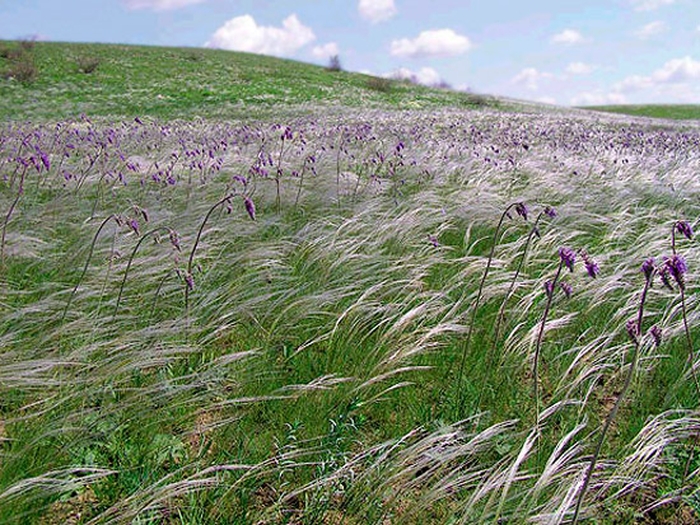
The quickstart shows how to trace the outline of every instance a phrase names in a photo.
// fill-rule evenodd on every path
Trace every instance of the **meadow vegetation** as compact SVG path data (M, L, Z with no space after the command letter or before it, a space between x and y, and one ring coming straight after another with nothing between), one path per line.
M541 110L481 97L469 104L463 94L396 83L386 90L369 87L366 76L285 61L216 51L35 44L38 77L28 84L8 79L0 83L0 384L0 523L162 524L695 523L700 517L700 428L698 368L700 250L694 232L700 221L700 129L690 123L649 122L599 113ZM227 84L211 72L227 65Z

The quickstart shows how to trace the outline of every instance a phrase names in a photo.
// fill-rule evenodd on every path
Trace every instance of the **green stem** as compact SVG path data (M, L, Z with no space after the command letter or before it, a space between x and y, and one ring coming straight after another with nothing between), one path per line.
M526 240L526 244L508 290L503 300L499 309L496 325L494 331L494 346L500 337L500 333L502 326L505 321L505 310L508 302L514 293L515 285L524 265L528 250L533 238L538 231L538 226L541 219L545 213L542 210L538 215L533 226L530 231Z
M475 324L476 316L480 303L485 283L492 263L499 234L505 219L509 214L510 209L516 206L518 203L512 203L505 209L500 218L493 236L491 249L488 258L487 265L482 276L479 286L476 300L472 308L471 317L465 341L463 345L457 381L458 389L458 402L459 412L462 413L464 400L463 397L464 392L462 383L466 361L470 346Z
M235 196L238 192L231 192L217 202L209 209L202 222L199 228L191 251L188 259L187 272L191 276L192 267L195 253L201 238L202 233L205 226L211 215L217 208L225 203ZM186 315L188 318L189 306L189 284L185 283L185 307Z
M158 227L146 233L141 237L132 251L128 260L126 269L120 286L117 300L113 314L112 321L115 318L119 308L123 294L124 287L133 261L138 249L146 238L150 237L162 230L170 231L170 229L166 227Z
M97 240L102 230L110 220L116 217L116 216L112 214L105 218L100 225L93 237L89 250L88 256L78 281L74 287L64 309L61 319L61 324L64 321L68 310L79 287L87 271L91 259L94 252L94 248Z
M606 419L584 478L583 485L579 493L572 522L572 525L577 525L582 503L588 488L608 431L614 420L625 396L631 384L635 371L638 360L641 343L643 312L647 294L653 279L653 272L647 277L640 301L636 323L636 337L633 338L633 347L632 360L622 388L612 409Z
M539 425L540 407L538 374L539 360L544 332L546 324L548 318L557 284L561 274L565 262L561 258L559 265L551 286L551 290L547 292L547 300L545 308L538 333L533 362L533 398L535 402L535 408L536 412L535 416L537 425Z

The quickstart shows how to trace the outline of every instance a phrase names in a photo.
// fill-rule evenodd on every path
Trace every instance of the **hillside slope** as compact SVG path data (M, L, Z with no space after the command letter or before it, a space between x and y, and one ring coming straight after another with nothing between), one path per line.
M4 78L0 80L0 118L12 120L68 118L84 113L94 116L132 117L145 114L166 118L249 116L251 111L264 113L307 104L333 106L339 103L350 106L418 108L447 106L468 107L496 104L496 100L463 92L427 88L406 82L391 81L356 73L330 71L324 67L288 60L251 54L199 48L169 48L117 45L36 42L28 44L29 49L22 60L30 68L34 66L36 77L26 82L7 78L15 65L8 56L22 46L14 42L0 42L0 69Z

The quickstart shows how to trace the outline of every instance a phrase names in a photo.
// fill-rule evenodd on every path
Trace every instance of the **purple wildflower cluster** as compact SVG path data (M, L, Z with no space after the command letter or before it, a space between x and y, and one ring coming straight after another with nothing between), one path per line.
M544 283L545 292L548 297L551 297L557 284L568 299L573 294L573 288L570 283L559 279L560 272L558 272L554 280L549 280ZM561 247L558 252L560 263L560 268L565 267L571 272L573 272L577 256L576 252L572 249L568 247ZM599 266L588 254L585 250L580 250L580 254L589 277L594 278L599 274L600 270Z
M585 250L581 250L580 253L582 259L588 275L592 278L596 278L600 271L599 266L596 261L591 258Z
M687 240L692 240L693 236L693 232L692 228L688 222L683 220L680 220L675 223L675 227L676 231L684 236Z
M517 204L516 202L515 209L516 213L526 221L528 220L528 213L529 211L526 205L522 202L518 202Z
M570 272L573 272L576 258L576 253L571 249L567 247L563 247L559 249L559 256L562 264L568 268Z
M685 290L685 280L684 276L687 271L687 266L684 258L681 255L675 254L670 257L664 257L664 262L660 272L663 283L670 289L673 289L670 283L670 277L674 280L680 290Z

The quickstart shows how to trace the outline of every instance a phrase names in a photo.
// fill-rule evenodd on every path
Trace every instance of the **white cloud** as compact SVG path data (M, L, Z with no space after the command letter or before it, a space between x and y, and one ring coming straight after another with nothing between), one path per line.
M547 80L553 78L554 74L539 71L535 68L529 67L520 71L517 75L512 78L511 82L515 84L522 85L526 88L532 91L537 91L541 80Z
M373 23L376 23L387 20L394 16L397 12L397 9L394 4L394 0L359 0L358 11L363 18Z
M671 5L675 3L675 0L629 0L635 10L640 11L651 11L667 5Z
M665 32L668 27L666 23L662 21L655 21L650 23L643 26L634 33L638 38L643 39L647 39L659 34Z
M625 96L620 93L614 92L592 91L594 92L584 92L574 96L571 100L571 105L576 106L591 106L615 104L615 105L626 104L627 100Z
M576 44L583 42L583 37L580 32L572 29L566 29L561 32L552 36L551 41L552 43L557 44L571 45Z
M670 101L693 103L700 101L700 91L697 87L700 79L700 63L689 56L668 61L662 66L648 75L632 75L613 85L613 91L623 97L627 94L636 94L634 98L642 100L646 103L666 103Z
M314 57L321 59L328 59L331 57L339 55L339 48L336 42L330 42L320 46L316 46L312 49L312 53Z
M667 62L659 69L654 72L651 77L654 82L659 83L680 83L700 78L700 62L693 59L689 56L671 60Z
M405 68L400 68L388 76L392 78L406 80L425 85L432 86L442 83L442 79L438 72L432 68L428 67L424 67L417 72L413 72L412 70Z
M282 27L259 26L250 15L239 16L229 20L213 34L204 46L209 47L271 55L280 56L289 56L315 39L315 35L311 29L300 22L296 15L292 14L282 22Z
M556 98L545 96L536 99L536 102L539 102L544 104L555 105L557 104Z
M615 85L614 89L619 92L632 92L653 89L660 86L677 85L700 79L700 61L695 60L689 56L674 59L667 62L660 68L654 71L651 75L645 76L636 75L630 76Z
M594 66L581 62L574 62L569 64L566 68L566 73L574 75L586 75L591 73L595 68Z
M129 9L135 10L144 9L150 9L156 11L165 11L178 9L189 5L193 5L205 2L206 0L122 0L122 3Z
M653 87L653 83L650 77L646 77L638 75L633 75L627 77L622 81L614 85L614 89L619 92L625 93L626 92L631 92L643 90Z
M415 58L428 57L453 56L467 52L473 46L468 37L458 34L451 29L439 29L437 30L430 30L421 32L418 37L412 40L406 39L394 40L391 44L391 55L395 56Z

